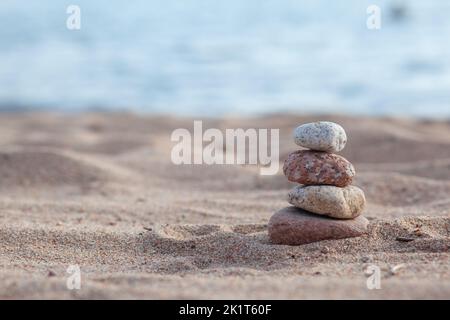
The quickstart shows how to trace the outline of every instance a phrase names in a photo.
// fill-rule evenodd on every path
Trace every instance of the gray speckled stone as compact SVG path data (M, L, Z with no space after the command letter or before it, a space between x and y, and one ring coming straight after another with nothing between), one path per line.
M368 220L362 216L359 216L354 219L346 220L334 219L327 217L313 214L295 207L287 207L276 212L270 219L268 227L269 236L272 243L276 244L293 245L299 245L324 240L340 239L360 236L367 232Z
M323 122L317 122L304 124L298 127L294 131L294 142L298 145L312 150L330 152L338 152L344 149L347 141L347 137L344 129L338 124L331 122L321 121Z
M351 219L360 215L364 208L366 203L364 193L361 189L355 186L348 186L343 188L332 186L319 185L315 186L298 186L293 188L288 194L288 202L296 207L315 213L339 219Z

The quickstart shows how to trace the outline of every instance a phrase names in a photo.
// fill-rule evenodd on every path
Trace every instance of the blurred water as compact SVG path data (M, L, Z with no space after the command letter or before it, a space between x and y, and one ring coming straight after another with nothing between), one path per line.
M450 2L445 0L394 2L406 6L403 19L394 19L393 1L259 0L233 0L221 1L199 0L173 1L144 0L122 1L0 0L0 108L16 110L22 108L35 109L80 110L98 108L201 115L272 112L291 110L299 112L331 112L367 114L400 114L438 117L450 115ZM372 32L366 28L366 7L371 4L379 5L382 10L382 30ZM66 29L66 7L71 4L80 5L82 12L82 28L78 32Z

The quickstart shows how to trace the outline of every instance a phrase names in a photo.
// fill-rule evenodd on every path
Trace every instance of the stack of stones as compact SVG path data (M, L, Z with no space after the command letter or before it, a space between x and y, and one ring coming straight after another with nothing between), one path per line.
M366 203L364 193L360 188L351 185L355 172L353 165L343 157L333 153L343 150L347 141L346 133L340 125L330 122L317 122L302 125L295 129L294 134L295 144L308 149L295 151L289 154L284 164L283 171L289 181L302 184L293 188L288 195L288 201L292 206L280 210L273 215L269 222L269 235L272 242L277 244L296 245L331 239L339 239L360 236L367 231L368 220L360 215Z

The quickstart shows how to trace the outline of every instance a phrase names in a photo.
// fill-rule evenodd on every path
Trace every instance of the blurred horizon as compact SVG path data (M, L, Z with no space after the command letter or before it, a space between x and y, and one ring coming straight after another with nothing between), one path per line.
M336 3L323 0L261 1L256 0L216 2L201 0L174 2L136 0L127 4L102 0L94 1L80 0L75 2L44 0L30 3L23 0L2 0L0 7L0 111L38 110L57 111L113 110L184 115L218 116L231 113L245 115L282 112L333 113L356 115L399 115L423 117L450 117L450 7L450 2L442 0L425 1L382 1L352 0ZM81 30L73 31L66 28L67 8L71 3L81 7ZM381 9L381 30L367 30L368 5L378 5Z

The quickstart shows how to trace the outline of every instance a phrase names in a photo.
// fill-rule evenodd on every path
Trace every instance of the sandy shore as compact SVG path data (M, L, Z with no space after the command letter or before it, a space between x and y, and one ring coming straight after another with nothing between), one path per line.
M295 147L289 134L297 124L319 119L336 121L346 128L350 140L342 155L354 163L358 174L355 183L365 191L368 203L365 215L370 221L368 235L359 238L320 242L296 247L270 245L267 235L267 222L273 212L287 205L285 198L291 185L282 174L262 177L255 166L174 166L170 160L170 134L174 128L192 128L193 119L166 117L142 117L126 114L84 114L75 116L50 114L1 114L0 126L0 298L276 298L450 298L450 121L359 118L335 116L307 117L288 115L275 115L251 119L229 118L205 121L205 125L222 129L245 127L280 128L281 160ZM371 264L381 267L381 290L367 290L364 269ZM71 290L66 288L67 266L78 264L82 272L81 290ZM398 237L413 238L410 242L398 241ZM397 272L391 272L393 267L399 265Z

